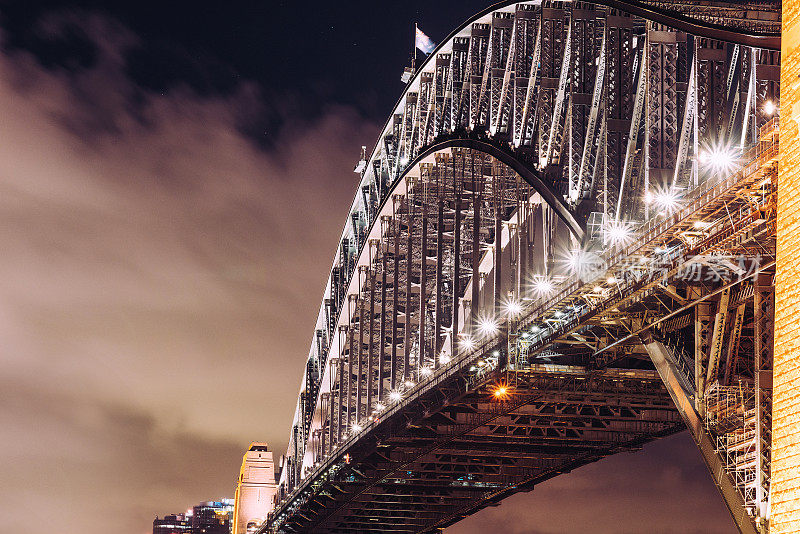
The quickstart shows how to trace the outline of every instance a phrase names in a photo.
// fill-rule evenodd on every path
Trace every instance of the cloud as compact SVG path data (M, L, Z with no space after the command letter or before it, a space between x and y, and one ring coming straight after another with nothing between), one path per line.
M105 532L110 517L121 532L145 532L155 514L177 512L198 501L231 495L244 448L251 439L268 440L278 452L284 447L322 290L357 179L352 170L360 145L374 138L376 127L348 109L334 108L314 122L284 129L275 148L265 152L243 132L250 115L262 112L257 87L243 83L236 93L223 97L201 97L185 86L160 94L149 93L131 83L125 73L125 47L137 46L135 36L96 16L84 22L98 53L89 67L45 69L28 53L18 51L0 56L0 319L3 411L3 444L4 470L0 501L24 511L14 533L40 532L41 525L25 517L57 522L65 534ZM61 26L50 21L47 31L58 33Z
M192 503L219 496L219 480L229 480L236 472L241 445L234 440L211 439L203 435L159 428L151 415L122 406L104 405L88 401L78 395L55 394L10 382L2 381L4 396L0 403L0 424L12 439L4 446L0 475L4 482L3 503L11 511L4 520L9 532L41 532L42 525L57 522L65 532L103 532L111 520L121 532L146 532L156 504L177 500Z

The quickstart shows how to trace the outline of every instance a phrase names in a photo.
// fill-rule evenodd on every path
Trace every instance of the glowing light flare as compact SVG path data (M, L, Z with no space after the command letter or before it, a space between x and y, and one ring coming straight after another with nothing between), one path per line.
M356 423L354 423L351 425L351 429L354 433L358 433L362 431L364 429L363 428L360 424Z
M515 317L519 315L522 311L522 305L520 301L512 298L505 302L504 307L506 314L510 317Z
M675 211L679 207L680 201L680 197L676 191L672 189L658 191L653 197L656 206L668 213Z
M777 107L775 103L771 100L767 100L764 104L763 106L763 110L766 115L771 116L777 111Z
M701 150L698 156L698 161L703 168L713 173L718 173L727 174L733 171L738 167L739 159L739 152L732 146L722 146L720 145Z
M609 221L602 230L603 236L606 242L607 243L613 246L618 245L624 245L631 241L633 232L628 224L622 221Z
M504 401L510 397L512 392L510 387L504 383L498 383L492 390L492 394L493 398L497 400Z
M581 249L573 249L567 253L566 257L566 261L569 268L573 273L577 273L581 271L583 265L586 259L586 253Z
M389 394L389 399L393 402L397 402L401 400L402 400L403 396L401 392L397 391L391 391Z
M552 281L545 276L541 275L536 275L533 279L531 286L535 294L539 296L544 296L549 294L554 290L554 285Z
M479 334L483 337L491 337L495 335L499 332L499 326L497 322L492 318L488 316L481 316L478 320L477 329Z
M467 335L463 335L459 341L459 345L463 348L467 350L472 350L475 346L475 342L472 336Z

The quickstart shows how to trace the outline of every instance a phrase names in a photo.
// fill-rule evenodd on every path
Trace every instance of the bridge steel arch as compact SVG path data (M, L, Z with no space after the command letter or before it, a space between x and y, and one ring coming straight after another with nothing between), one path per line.
M357 168L361 178L334 260L315 328L280 477L277 507L261 532L430 532L550 477L689 426L741 531L763 530L768 515L769 413L759 409L753 419L722 419L718 407L735 397L733 387L766 403L769 393L752 378L772 367L764 339L771 327L770 290L772 239L762 219L742 229L730 208L766 210L771 170L763 135L777 142L769 125L779 94L779 12L769 4L598 1L594 2L503 2L475 16L441 43L411 79L368 158L365 153ZM738 253L741 265L688 262L703 276L722 271L739 282L684 282L670 269L661 282L645 285L641 268L611 274L612 252L673 220L682 229L659 247L644 248L637 258L653 263L664 251L689 250L727 231L715 250ZM723 199L731 228L717 209L696 211L676 219L680 205L695 194L712 203L710 184L735 168L709 164L730 158L761 162L734 185L748 190ZM737 455L721 445L746 434L753 467L740 468ZM587 311L620 287L620 278L631 284L631 293L608 309ZM755 239L765 268L753 270Z

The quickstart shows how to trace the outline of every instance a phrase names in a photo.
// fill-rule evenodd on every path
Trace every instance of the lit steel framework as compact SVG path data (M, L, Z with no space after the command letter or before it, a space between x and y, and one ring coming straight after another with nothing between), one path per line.
M479 509L575 467L689 427L741 531L764 531L768 514L774 198L778 129L774 115L779 94L778 11L771 4L700 2L528 2L499 4L473 18L439 45L410 82L368 159L365 154L357 168L361 178L325 291L280 478L277 508L261 531L288 532L427 532L442 528Z

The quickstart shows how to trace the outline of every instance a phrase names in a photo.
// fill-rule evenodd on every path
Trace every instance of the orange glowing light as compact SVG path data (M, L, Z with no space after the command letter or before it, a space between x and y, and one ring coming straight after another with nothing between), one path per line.
M511 392L510 388L506 385L501 383L496 386L492 392L493 397L498 400L506 400L510 396Z

